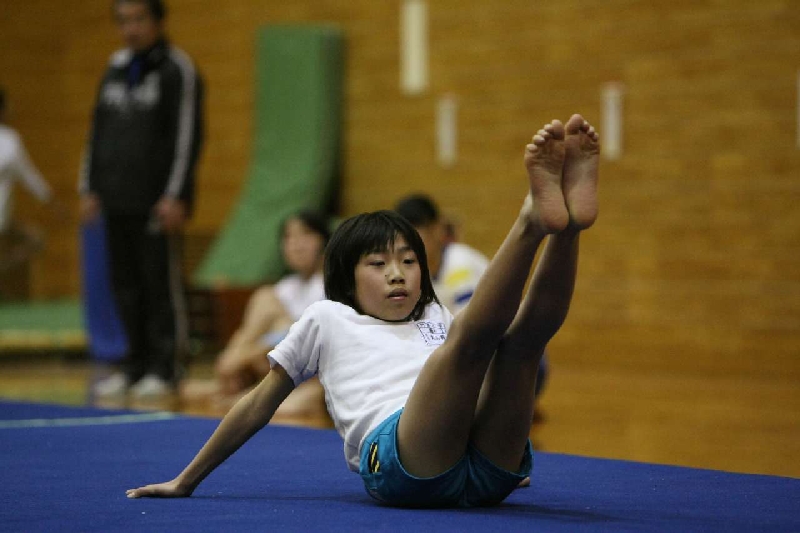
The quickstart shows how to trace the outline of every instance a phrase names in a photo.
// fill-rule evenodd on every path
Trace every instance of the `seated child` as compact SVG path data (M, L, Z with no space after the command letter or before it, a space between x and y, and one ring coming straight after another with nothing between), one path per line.
M298 319L309 305L325 298L322 271L325 247L330 236L329 221L314 211L301 211L287 218L281 226L281 251L285 264L292 272L273 285L265 285L256 290L248 301L241 324L218 357L215 364L215 381L210 390L222 406L229 405L243 393L266 376L270 369L269 362L264 355L283 338L291 325ZM303 414L309 411L324 410L322 403L322 390L317 380L311 380L301 390L296 392L283 408L285 414ZM208 394L208 386L194 382L184 386L184 397L190 397Z
M191 495L201 481L266 423L297 384L317 374L325 391L328 408L344 443L345 457L351 469L360 474L368 494L384 504L408 507L492 506L506 498L531 471L532 453L528 438L533 405L534 384L542 351L566 318L575 282L580 234L596 220L599 138L593 127L579 115L573 115L564 125L556 119L541 128L526 147L524 157L529 191L509 232L480 281L469 305L456 318L438 302L432 285L423 241L408 221L391 210L362 214L345 221L334 233L326 251L324 272L327 300L312 304L269 356L272 367L266 378L230 410L212 436L186 468L171 481L128 490L128 497L185 497ZM522 293L540 245L544 245L526 293Z

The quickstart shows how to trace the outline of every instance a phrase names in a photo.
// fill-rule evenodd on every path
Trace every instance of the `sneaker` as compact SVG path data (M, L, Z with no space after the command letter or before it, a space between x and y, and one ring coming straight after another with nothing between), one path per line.
M118 372L95 383L93 387L94 396L98 398L106 398L120 396L124 395L127 391L129 385L129 381L126 375Z
M131 394L137 398L154 398L166 396L172 393L172 385L167 381L153 374L147 374L134 385L131 388Z

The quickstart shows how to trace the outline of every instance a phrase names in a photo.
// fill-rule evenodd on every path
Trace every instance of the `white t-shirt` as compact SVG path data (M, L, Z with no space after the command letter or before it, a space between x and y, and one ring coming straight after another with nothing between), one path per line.
M317 374L324 389L328 410L344 443L345 457L351 470L358 471L360 446L366 435L387 417L404 406L418 375L429 356L445 340L453 318L450 312L437 304L428 305L421 321L393 323L360 314L350 307L337 302L326 300L312 304L291 328L288 335L268 356L272 365L280 364L297 384Z
M25 185L27 189L41 201L48 201L51 196L51 189L31 162L18 134L12 129L0 124L0 233L5 231L10 223L12 208L12 192L13 182L18 179Z
M450 243L444 248L442 262L437 277L433 281L434 288L441 303L455 315L464 308L472 297L479 280L487 268L489 263L488 259L478 251L462 243Z
M291 274L286 276L276 283L274 288L276 296L280 301L293 320L298 320L307 307L316 302L325 299L324 282L322 273L315 273L312 277L305 279L297 274Z

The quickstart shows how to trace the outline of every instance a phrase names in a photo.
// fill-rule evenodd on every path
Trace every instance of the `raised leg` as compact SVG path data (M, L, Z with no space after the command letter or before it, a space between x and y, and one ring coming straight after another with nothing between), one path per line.
M404 466L411 474L422 477L433 476L446 470L462 456L469 440L479 394L489 363L503 336L514 318L537 248L546 235L562 231L570 220L561 190L565 129L561 122L553 121L540 129L526 148L525 162L528 173L530 191L518 217L480 282L469 305L452 324L447 341L432 354L416 381L400 419L398 430L398 447Z
M529 289L515 318L492 361L478 402L471 440L491 461L512 471L518 467L530 429L536 376L541 355L546 345L565 320L572 297L577 269L580 231L592 225L597 215L596 189L598 174L599 139L593 128L579 115L574 115L566 124L566 155L564 167L564 186L573 194L565 199L570 215L570 224L563 232L550 236L536 268Z

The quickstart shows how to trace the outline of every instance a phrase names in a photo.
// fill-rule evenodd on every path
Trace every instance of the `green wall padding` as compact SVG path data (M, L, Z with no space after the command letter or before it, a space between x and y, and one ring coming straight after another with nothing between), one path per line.
M83 313L80 302L76 300L60 300L47 302L25 302L0 304L0 331L13 330L36 331L58 330L71 331L82 331L84 327L83 320Z
M73 349L86 349L86 343L82 306L78 300L61 300L49 302L0 303L0 358L6 353L24 350Z
M278 279L285 271L280 257L278 232L283 219L301 209L328 210L337 186L340 158L344 42L341 30L332 26L267 26L258 32L256 56L256 109L253 154L248 176L237 204L194 276L194 284L207 287L223 284L234 286L250 286Z

